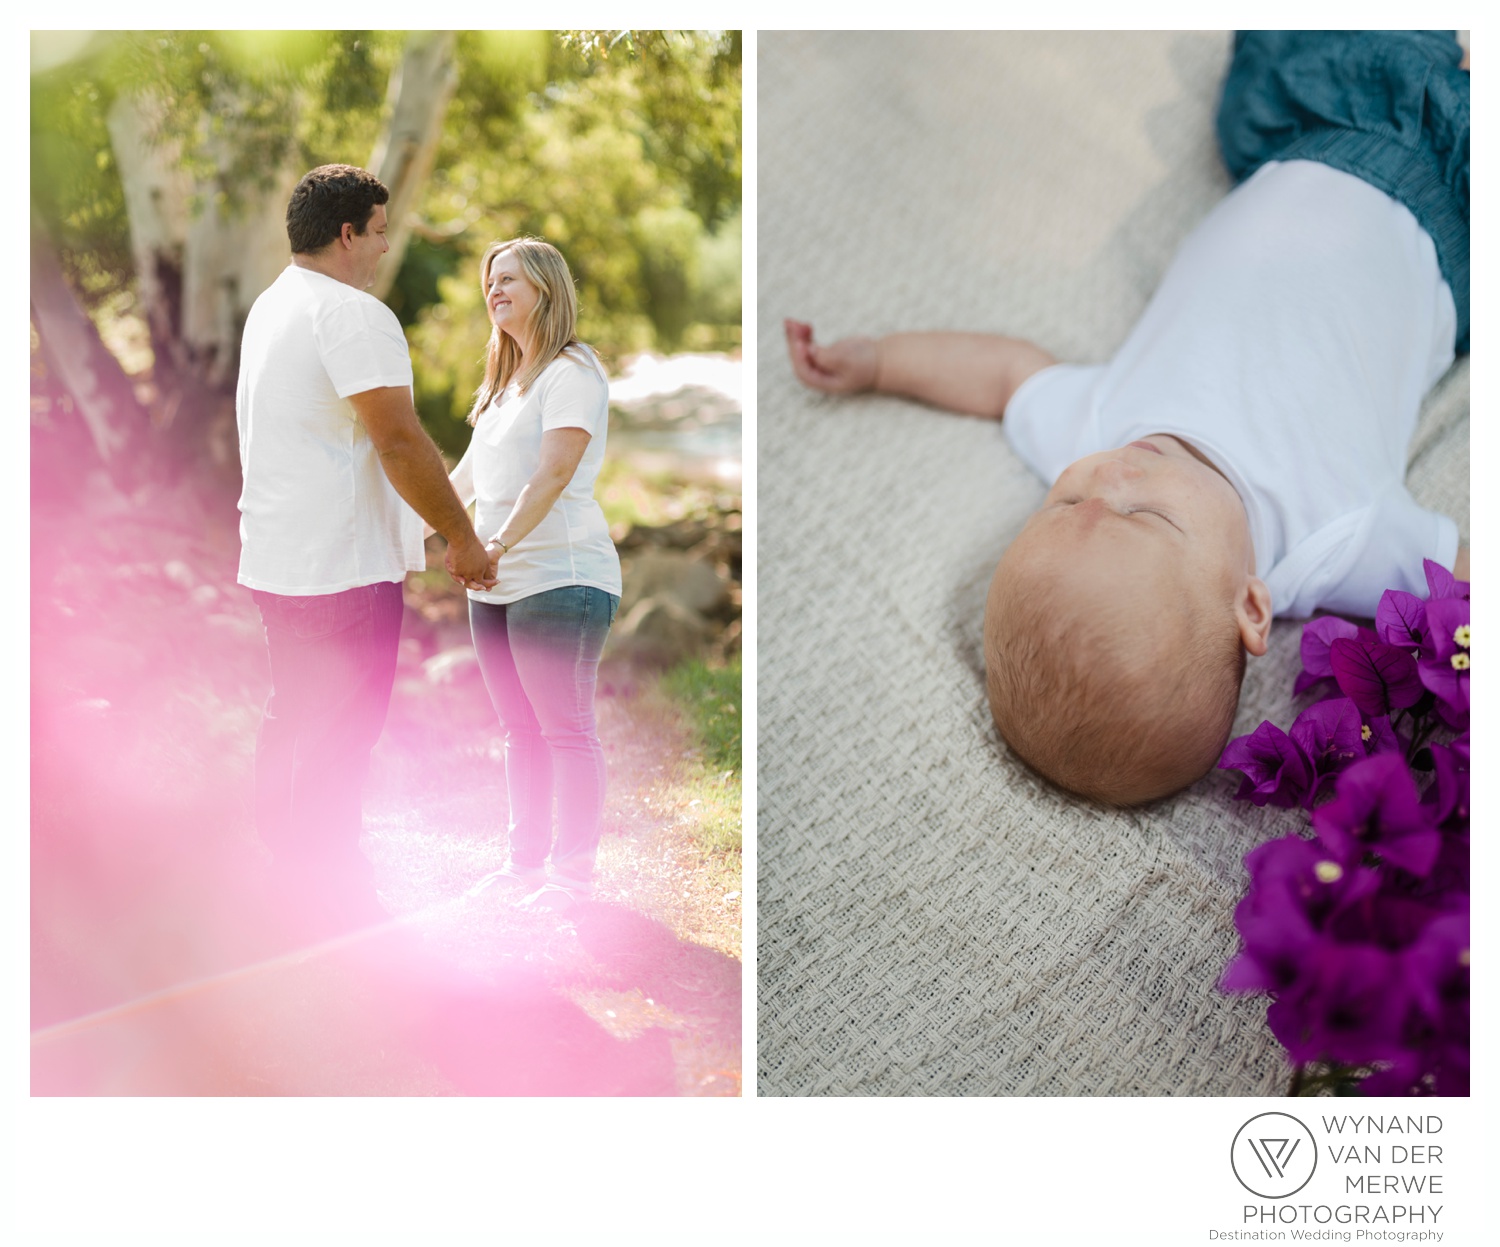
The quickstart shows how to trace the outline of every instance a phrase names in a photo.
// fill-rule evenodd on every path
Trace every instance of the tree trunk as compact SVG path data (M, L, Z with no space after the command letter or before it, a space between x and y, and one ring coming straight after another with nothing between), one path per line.
M189 225L185 253L182 337L196 374L212 389L231 392L236 382L243 324L255 299L273 283L291 259L285 221L286 205L303 170L286 164L276 171L267 187L229 186L217 180L199 188L205 203Z
M149 91L117 99L106 119L126 201L140 308L149 328L154 355L153 377L159 396L155 423L190 451L207 450L215 461L227 464L238 452L233 423L233 398L243 326L251 305L290 260L284 213L293 188L305 170L288 162L272 172L262 185L230 185L219 175L198 183L183 169L179 144L158 140L161 104ZM395 279L411 230L408 222L434 163L446 108L457 85L453 32L413 32L386 93L391 117L372 155L371 168L389 188L390 251L370 292L383 299ZM235 113L239 102L228 97L215 102L221 112ZM221 157L220 169L234 163Z
M392 192L387 206L389 254L379 267L371 293L382 300L389 292L399 271L411 231L408 222L432 169L441 136L446 108L456 88L458 76L454 60L455 34L450 31L438 32L414 32L409 36L400 65L389 83L390 120L371 157L370 168Z
M159 381L184 370L188 365L181 341L181 298L185 243L190 216L192 181L180 166L178 144L154 142L152 136L160 121L160 103L153 95L119 95L105 117L116 165L120 173L135 266L137 300L147 324Z
M140 448L150 428L150 416L138 401L130 381L111 352L104 346L91 319L77 303L63 276L61 264L34 208L31 215L30 312L47 367L71 394L99 456L115 485L128 492L141 482L136 475Z
M160 106L150 93L118 98L107 120L127 207L139 305L150 329L161 427L193 450L204 448L222 466L236 455L232 403L242 329L251 304L286 265L290 254L284 226L285 205L300 172L287 165L275 173L267 187L227 188L217 177L199 185L182 169L178 143L156 141Z

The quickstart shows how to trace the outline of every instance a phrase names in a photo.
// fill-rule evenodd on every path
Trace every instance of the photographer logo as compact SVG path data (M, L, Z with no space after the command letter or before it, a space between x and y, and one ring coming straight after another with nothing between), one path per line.
M1296 1118L1284 1113L1268 1112L1248 1120L1236 1134L1231 1149L1231 1166L1241 1185L1254 1194L1267 1199L1285 1198L1301 1190L1312 1177L1317 1161L1316 1145L1308 1128Z

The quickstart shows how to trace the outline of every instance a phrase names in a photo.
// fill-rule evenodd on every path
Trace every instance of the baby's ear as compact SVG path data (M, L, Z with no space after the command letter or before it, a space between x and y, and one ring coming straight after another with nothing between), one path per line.
M1267 652L1269 632L1272 620L1272 604L1269 590L1265 582L1257 577L1250 576L1241 588L1236 603L1236 615L1243 645L1248 653L1258 658Z

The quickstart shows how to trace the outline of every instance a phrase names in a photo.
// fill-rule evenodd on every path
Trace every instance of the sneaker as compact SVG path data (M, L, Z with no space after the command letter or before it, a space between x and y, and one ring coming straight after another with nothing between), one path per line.
M488 891L493 892L529 891L546 883L545 869L540 867L523 867L508 862L505 866L484 876L469 888L466 895L470 897L476 897Z
M559 883L549 882L519 902L519 907L534 912L544 912L567 913L576 907L579 898L573 890Z

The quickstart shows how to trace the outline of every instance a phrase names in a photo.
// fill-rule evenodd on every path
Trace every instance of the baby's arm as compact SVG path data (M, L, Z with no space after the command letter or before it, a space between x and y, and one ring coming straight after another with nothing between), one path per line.
M1468 545L1460 545L1452 571L1455 579L1467 581L1470 579L1470 551Z
M871 391L907 396L953 412L1000 420L1013 393L1034 373L1057 362L1047 351L1027 341L990 334L935 332L893 334L877 339L859 337L844 339L826 346L814 343L811 325L789 319L784 322L789 353L795 374L809 387L830 393L843 394Z

